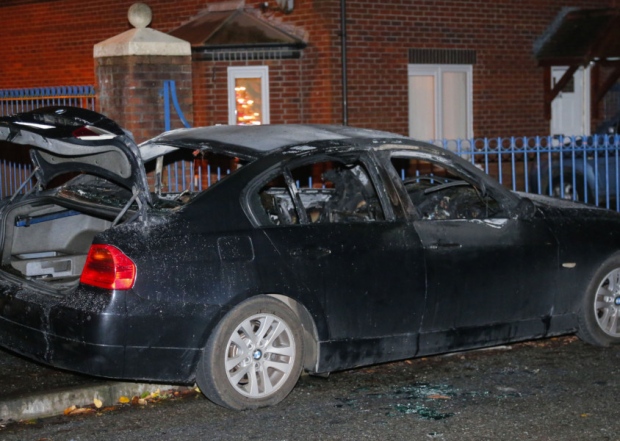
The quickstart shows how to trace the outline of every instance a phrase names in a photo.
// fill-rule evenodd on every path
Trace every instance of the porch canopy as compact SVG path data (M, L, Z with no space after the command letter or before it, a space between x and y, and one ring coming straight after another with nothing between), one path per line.
M209 10L170 32L172 36L188 41L191 45L194 56L199 59L218 59L216 53L236 51L269 52L278 51L278 58L299 58L300 52L306 45L304 41L283 29L252 14L253 10L247 11L241 8L230 10Z
M551 119L551 104L553 100L569 82L579 67L593 65L592 80L592 104L593 116L597 117L598 104L620 77L620 9L614 8L604 9L566 9L562 11L544 35L537 43L535 49L535 56L540 66L544 67L544 83L545 117ZM562 78L553 86L551 82L551 66L567 66L568 68ZM602 78L601 67L605 67L608 72L606 78Z

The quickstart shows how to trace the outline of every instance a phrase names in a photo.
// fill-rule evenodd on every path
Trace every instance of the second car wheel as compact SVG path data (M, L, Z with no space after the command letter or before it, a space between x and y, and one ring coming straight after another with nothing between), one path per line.
M608 260L597 270L588 287L586 294L583 299L579 313L579 324L578 337L587 342L599 346L607 346L620 343L620 256L615 256Z
M556 198L563 198L561 199L590 203L590 204L594 203L594 196L590 188L584 188L584 178L581 174L576 174L574 180L572 174L567 174L561 180L560 176L556 176L553 180L551 187L547 189L547 193Z
M576 189L573 185L573 180L572 175L565 175L562 181L559 176L554 179L552 187L551 194L553 197L560 198L567 200L584 201L580 191Z
M228 408L242 410L274 405L281 401L291 392L300 376L302 368L303 350L302 333L298 318L286 304L269 296L256 296L243 302L226 314L210 335L197 369L196 380L201 390L211 401Z

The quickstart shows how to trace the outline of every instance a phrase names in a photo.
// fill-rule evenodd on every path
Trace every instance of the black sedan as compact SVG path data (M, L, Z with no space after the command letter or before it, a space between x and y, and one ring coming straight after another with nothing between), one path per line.
M5 147L29 149L34 166L33 183L0 206L0 345L49 365L104 377L197 385L209 399L228 408L245 409L277 404L292 390L303 370L318 374L376 363L576 332L584 341L604 346L620 342L620 214L567 201L510 192L467 162L445 150L395 134L338 126L220 126L170 131L139 146L117 124L97 113L73 108L48 108L0 119L0 137ZM227 171L211 180L216 167Z

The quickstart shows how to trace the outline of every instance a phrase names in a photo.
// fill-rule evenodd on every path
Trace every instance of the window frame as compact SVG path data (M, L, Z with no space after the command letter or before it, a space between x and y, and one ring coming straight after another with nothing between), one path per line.
M340 223L310 223L305 215L300 215L299 211L305 209L296 194L297 188L292 175L292 171L300 167L321 162L335 161L345 164L352 161L358 162L363 166L374 189L380 204L384 219L371 221L371 223L390 222L395 221L395 213L383 181L383 177L378 174L379 167L374 157L367 152L348 152L344 155L334 154L326 152L313 156L292 158L281 163L270 167L255 178L244 190L242 198L247 201L244 205L247 209L246 213L255 227L262 228L272 228L295 227L314 225L332 225ZM270 223L259 198L259 190L268 182L280 175L284 177L287 189L300 220L298 224L284 225L274 225ZM302 217L306 218L305 222L301 222Z
M408 124L409 136L414 137L411 116L412 110L414 103L411 97L411 91L409 80L412 76L433 76L435 81L433 93L434 105L435 109L434 116L435 124L434 139L425 141L438 141L444 139L443 134L443 120L442 116L443 90L442 75L445 73L466 73L466 139L473 139L473 65L467 64L408 64Z
M418 208L413 202L409 196L402 182L402 177L398 170L393 165L392 158L426 161L446 170L455 175L472 186L478 188L484 197L489 197L497 203L504 215L500 218L509 218L511 214L521 198L517 196L500 186L495 184L493 180L487 177L479 175L472 170L468 168L471 164L459 158L455 158L456 161L464 161L462 165L433 154L427 155L420 155L420 151L399 148L387 150L387 155L383 156L385 167L390 167L391 173L395 173L398 177L402 193L405 209L408 213L409 221L419 221L428 222L429 220L421 217ZM446 222L461 222L467 219L445 219Z
M259 78L261 81L261 97L262 101L261 108L261 125L270 124L270 120L269 79L269 70L268 66L229 66L227 69L227 82L228 104L228 125L237 125L236 105L235 80L242 78Z

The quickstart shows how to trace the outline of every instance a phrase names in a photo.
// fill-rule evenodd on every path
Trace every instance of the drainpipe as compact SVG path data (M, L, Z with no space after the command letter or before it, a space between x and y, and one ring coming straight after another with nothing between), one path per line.
M342 122L344 126L348 126L348 114L347 91L347 45L346 22L346 0L341 0L341 54L342 86Z

